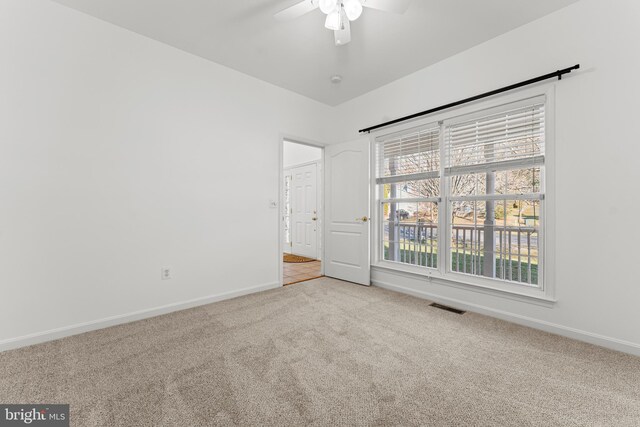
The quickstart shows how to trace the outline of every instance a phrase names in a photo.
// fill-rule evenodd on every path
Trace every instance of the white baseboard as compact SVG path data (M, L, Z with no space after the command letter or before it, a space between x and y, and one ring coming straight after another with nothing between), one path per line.
M13 349L45 342L104 328L130 322L144 319L211 303L271 289L277 288L282 285L278 282L274 282L219 294L207 296L190 300L138 311L134 312L67 326L0 341L0 352Z
M372 284L376 286L436 302L442 304L453 306L456 308L481 314L551 333L574 339L592 344L638 356L640 356L640 344L592 333L512 313L458 300L453 298L444 297L428 292L405 287L378 280L372 280Z

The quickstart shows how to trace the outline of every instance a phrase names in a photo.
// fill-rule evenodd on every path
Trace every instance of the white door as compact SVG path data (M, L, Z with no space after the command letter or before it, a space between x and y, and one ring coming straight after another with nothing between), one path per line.
M325 243L325 275L365 285L370 285L369 235L370 231L369 213L370 185L369 163L370 155L368 138L356 141L328 146L325 149Z
M291 169L292 180L291 181L291 206L292 210L290 219L292 244L291 253L315 259L318 259L317 247L317 164L313 163L305 166L296 167Z

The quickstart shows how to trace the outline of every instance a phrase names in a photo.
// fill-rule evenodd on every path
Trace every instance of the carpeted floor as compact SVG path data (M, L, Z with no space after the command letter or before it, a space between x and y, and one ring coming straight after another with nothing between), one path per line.
M323 425L544 426L640 426L640 358L619 353L471 313L459 315L429 307L427 301L373 287L363 287L326 278L248 296L0 354L0 403L70 403L73 426Z

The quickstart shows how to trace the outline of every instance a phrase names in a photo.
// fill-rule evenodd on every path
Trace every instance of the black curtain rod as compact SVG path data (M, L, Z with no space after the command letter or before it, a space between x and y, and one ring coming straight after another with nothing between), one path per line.
M508 91L557 77L561 81L562 76L580 68L579 63L573 66L537 77L478 95L444 105L407 116L396 119L377 125L362 129L358 132L363 133L394 124L420 117L457 106Z

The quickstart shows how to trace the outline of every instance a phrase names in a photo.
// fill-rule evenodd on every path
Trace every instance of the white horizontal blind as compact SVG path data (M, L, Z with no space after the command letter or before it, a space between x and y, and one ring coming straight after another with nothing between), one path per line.
M545 123L545 111L544 104L533 105L455 124L448 126L445 131L445 144L446 150L445 175L453 175L521 168L542 165L544 161Z
M440 161L439 139L440 127L430 127L417 130L410 130L405 133L382 139L377 141L377 183L381 184L433 178L439 177Z

